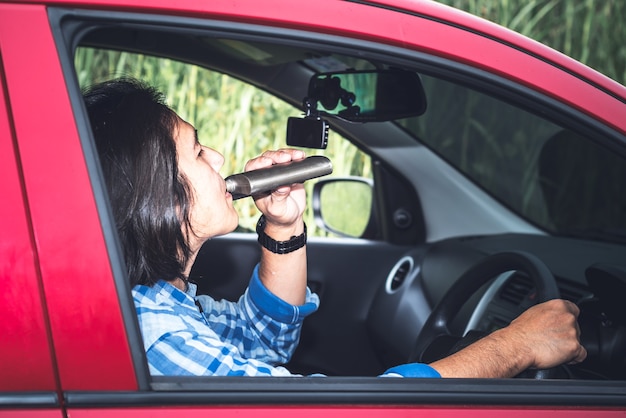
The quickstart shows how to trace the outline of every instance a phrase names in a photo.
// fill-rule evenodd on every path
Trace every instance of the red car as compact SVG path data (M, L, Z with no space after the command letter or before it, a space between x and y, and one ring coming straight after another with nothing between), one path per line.
M626 411L626 103L626 87L553 50L496 25L433 2L396 0L362 2L255 0L42 0L0 1L0 276L4 284L0 299L0 417L75 417L255 416L430 417L622 417ZM381 76L386 71L418 74L421 110L413 114L358 119L345 112L318 111L330 131L327 144L314 144L313 153L353 158L311 189L311 238L308 245L310 287L321 296L320 310L306 320L300 344L287 369L300 374L324 373L329 377L273 378L202 378L150 377L117 236L80 88L102 77L130 74L155 82L215 147L227 155L256 154L278 136L284 147L285 117L275 127L256 118L283 110L300 119L314 79L320 74L353 72ZM432 328L432 312L444 317L446 333L460 339L472 329L485 333L503 326L545 294L538 293L543 279L556 283L561 297L579 304L582 341L590 354L585 362L543 374L531 371L512 379L395 379L374 377L390 366L415 359L417 347ZM218 298L235 299L244 289L260 250L244 215L238 232L207 242L194 267L201 291ZM548 268L551 276L538 278L525 267L498 266L488 278L463 274L478 263L492 263L502 253L530 254ZM201 89L207 80L218 80L222 89L205 95ZM228 99L245 115L232 123L233 112L224 111ZM355 231L344 224L345 215L362 225ZM430 351L445 355L449 347L429 345ZM191 86L189 95L181 98L180 84ZM389 100L400 101L402 87ZM462 293L453 283L464 281Z

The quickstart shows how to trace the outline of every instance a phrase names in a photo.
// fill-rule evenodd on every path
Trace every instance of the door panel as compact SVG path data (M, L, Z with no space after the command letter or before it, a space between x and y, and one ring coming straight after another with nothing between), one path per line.
M406 247L388 245L381 242L347 239L310 238L307 244L308 258L308 277L309 287L320 296L320 309L305 320L300 344L288 368L293 372L302 374L321 373L330 375L375 376L384 371L371 346L365 323L372 301L377 291L383 286L393 266L405 253ZM234 233L207 242L201 250L191 275L199 286L199 292L206 293L217 299L237 300L246 288L253 268L261 256L255 234Z
M45 318L40 279L36 266L36 254L31 227L27 214L28 210L27 203L24 197L19 158L11 117L11 109L6 96L3 64L0 56L0 194L3 202L0 206L0 275L3 289L0 293L0 364L0 391L32 390L56 390L52 360L50 342ZM8 34L1 29L5 28L0 22L0 43L3 48Z

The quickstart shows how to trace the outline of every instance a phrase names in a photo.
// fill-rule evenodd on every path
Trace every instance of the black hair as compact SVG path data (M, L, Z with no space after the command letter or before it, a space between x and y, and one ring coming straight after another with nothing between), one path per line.
M190 252L184 231L191 231L189 215L191 194L185 178L179 173L174 135L178 119L177 114L166 105L164 96L154 88L134 79L122 78L101 83L86 89L83 93L96 143L116 225L123 249L128 275L132 286L139 284L151 285L160 279L168 281L184 277L183 271Z

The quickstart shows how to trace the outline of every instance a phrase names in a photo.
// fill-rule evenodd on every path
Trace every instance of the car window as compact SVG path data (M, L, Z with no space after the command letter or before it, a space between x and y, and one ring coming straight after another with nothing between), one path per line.
M414 234L411 228L424 218L428 233L446 222L455 237L467 234L466 229L458 228L454 218L463 218L459 223L472 224L471 210L495 204L466 179L472 180L513 212L548 231L563 231L571 222L563 214L577 200L569 195L558 203L550 202L563 188L576 166L571 164L562 170L562 180L551 180L548 174L540 174L541 154L552 137L573 132L532 112L509 104L500 98L424 72L431 68L422 53L414 61L385 55L388 46L381 46L374 52L364 52L343 39L340 49L324 38L308 37L305 42L286 38L284 28L280 28L266 51L276 48L276 59L285 59L271 75L282 74L297 75L298 87L310 72L320 71L336 59L353 68L405 67L420 72L427 92L428 109L424 116L399 122L405 129L393 124L342 127L349 140L331 130L328 150L307 153L327 155L334 162L334 176L376 177L376 208L385 237L377 242L353 242L345 239L339 246L332 239L310 248L310 287L322 296L321 310L309 319L298 350L290 364L291 371L304 374L321 372L331 376L374 376L413 342L403 347L399 339L411 340L422 324L434 292L410 292L411 306L399 303L397 288L422 272L431 273L436 262L420 265L430 243L424 244L422 234L412 240L408 257L404 240L399 246L394 234ZM249 70L262 72L274 64L261 51L262 37L240 36L251 40L230 42L228 53L216 58L220 42L203 31L184 37L190 30L155 30L160 21L176 19L152 16L151 32L144 28L127 32L126 23L93 30L80 45L104 45L116 51L80 46L75 55L75 67L81 87L112 77L133 76L146 81L164 92L175 111L198 128L200 141L227 156L222 176L241 171L246 160L264 150L284 146L286 118L303 113L294 105L302 96L300 89L292 94L292 105L246 82L245 70L231 72L242 79L232 78L227 64L222 72L173 60L120 51L133 50L183 57L220 69L220 65L238 55L232 67L247 67L247 59L263 61ZM242 295L253 267L241 255L252 240L245 239L235 245L224 239L209 250L224 247L223 252L210 253L210 295L225 298ZM223 381L195 387L195 381L153 378L153 388L169 391L194 387L196 396L223 402ZM458 180L468 193L451 196L449 201L432 199L429 211L421 212L420 202L438 193L441 197L449 190L432 180L448 176L451 180L444 187ZM240 213L240 231L251 231L259 215L249 198L235 204ZM384 344L372 340L371 319L380 319L382 329L402 329ZM570 158L558 158L572 148L569 144L556 146L556 156L546 156L548 172L555 168L551 161L570 162ZM370 302L376 298L415 315L416 322ZM454 66L444 61L441 70L451 77L470 78L466 73L450 75ZM416 393L429 394L408 385L403 392L414 402ZM307 213L310 235L325 235L318 228ZM377 157L375 162L349 141L354 141ZM455 168L444 164L421 144L425 144ZM470 194L479 202L471 208L463 198ZM291 389L271 386L278 398ZM494 231L477 223L476 235ZM614 157L607 166L623 166L621 157ZM577 134L587 146L598 148L591 139ZM464 266L465 261L449 263L442 261L442 265ZM337 199L335 204L348 212L344 201ZM428 256L438 257L438 242ZM263 85L262 75L248 78ZM328 386L329 397L336 395L335 386ZM196 45L212 45L196 53ZM444 289L449 282L445 277L438 289ZM423 311L414 307L415 302L423 304ZM392 322L402 323L400 328L393 327ZM565 219L561 227L556 217ZM134 341L140 353L143 347ZM234 23L226 22L230 31ZM199 44L184 45L192 40ZM588 155L584 148L578 153Z
M545 231L563 235L597 238L610 241L623 240L626 232L626 190L623 182L614 180L626 177L626 160L616 153L601 146L574 130L564 128L533 112L460 84L424 75L422 79L429 99L427 117L398 121L455 167L515 212Z
M467 86L428 74L420 74L429 101L425 116L401 119L397 122L469 178L518 215L545 231L562 235L590 237L611 241L623 239L626 222L626 195L623 183L611 180L626 175L625 159L577 132L567 129L537 113ZM302 110L250 84L220 72L175 60L134 53L95 48L81 47L76 52L75 65L81 87L117 76L132 76L148 82L164 92L171 107L182 117L196 126L200 142L219 151L226 157L221 175L225 176L242 171L246 161L266 150L285 146L287 118L302 115ZM319 154L328 156L333 163L333 177L355 176L373 179L371 158L341 135L331 129L327 150L306 150L308 155ZM252 199L242 199L235 202L240 221L238 232L252 232L258 215ZM315 224L312 205L308 205L305 217L312 236L339 236ZM366 61L334 56L353 69L369 68ZM334 61L328 58L323 61L307 60L319 72L319 65L328 65ZM308 181L306 185L310 197L314 181ZM340 210L335 215L342 216L350 211ZM351 201L339 195L338 200ZM346 214L348 223L355 222Z
M245 162L266 150L286 147L286 128L288 116L300 117L304 114L301 110L254 86L222 73L179 61L140 54L85 47L77 48L75 59L76 70L81 88L115 77L131 77L140 79L156 87L165 94L169 104L177 114L195 126L201 143L218 151L226 157L221 173L224 177L243 171ZM329 133L328 148L323 150L304 149L307 155L325 155L333 162L333 176L356 176L372 179L371 158L332 129ZM239 215L239 226L236 232L253 232L258 218L258 212L252 199L240 199L234 203ZM305 216L310 236L329 236L334 234L317 226L314 221L311 205L307 205ZM309 196L315 181L305 182Z

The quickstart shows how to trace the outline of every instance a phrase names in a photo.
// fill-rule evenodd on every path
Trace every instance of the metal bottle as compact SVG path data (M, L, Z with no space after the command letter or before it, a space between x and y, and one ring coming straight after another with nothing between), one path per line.
M225 179L227 191L231 193L234 199L263 194L270 192L281 186L294 184L303 182L310 179L323 176L332 173L332 163L327 157L321 156L311 156L301 160L275 164L266 168L249 171L229 176Z

